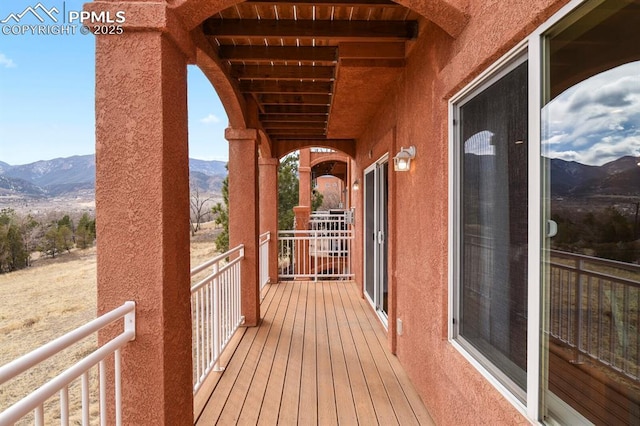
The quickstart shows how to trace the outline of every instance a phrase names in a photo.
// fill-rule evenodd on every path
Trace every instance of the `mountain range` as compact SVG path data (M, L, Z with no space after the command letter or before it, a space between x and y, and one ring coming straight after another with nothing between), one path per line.
M586 165L573 161L567 161L559 159L550 159L549 170L551 178L551 192L552 196L562 197L583 198L594 196L640 196L640 169L637 158L632 156L625 156L599 166Z
M42 198L66 195L72 195L81 191L93 191L95 187L95 155L83 155L36 162L28 164L14 166L0 161L0 196L16 196ZM193 159L189 159L190 174L192 181L202 193L220 194L222 183L227 174L226 163L219 161L208 161Z

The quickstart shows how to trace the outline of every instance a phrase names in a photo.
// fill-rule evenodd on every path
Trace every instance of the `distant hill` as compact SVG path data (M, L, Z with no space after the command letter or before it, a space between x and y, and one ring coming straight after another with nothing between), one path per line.
M9 177L0 175L0 196L23 195L31 197L43 197L47 194L41 188L33 184L22 179Z
M95 155L83 155L36 162L28 164L13 166L0 161L0 195L10 195L32 197L45 197L65 195L72 195L80 191L95 190ZM190 173L200 192L216 194L220 193L222 181L227 174L224 162L189 159Z
M574 161L567 161L559 159L551 159L550 163L551 185L551 192L553 196L574 197L607 196L605 195L627 196L640 194L640 168L637 164L637 157L625 156L600 166L590 166L581 164Z
M12 166L7 163L0 161L0 175L10 168Z
M189 158L189 168L191 172L199 172L209 176L220 176L218 175L227 176L226 162L218 161L208 161Z

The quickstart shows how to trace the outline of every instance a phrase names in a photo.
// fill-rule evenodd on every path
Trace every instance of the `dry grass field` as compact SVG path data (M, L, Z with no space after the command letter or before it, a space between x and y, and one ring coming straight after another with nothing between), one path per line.
M96 318L96 248L86 250L74 250L55 259L40 259L29 269L0 275L0 366ZM42 378L52 378L94 349L96 342L95 337L91 337L38 367L24 374L0 387L0 413L10 404L25 396L43 382ZM191 241L191 265L196 266L215 254L214 240L216 232L213 223L208 223ZM70 400L71 410L80 406L79 385L70 389ZM46 423L50 424L57 419L57 410L45 409ZM93 403L90 408L92 416L98 415L97 404ZM59 404L56 396L46 405L54 407ZM78 416L72 416L70 424L81 424ZM32 420L26 419L23 424L32 424ZM92 388L93 398L97 392Z

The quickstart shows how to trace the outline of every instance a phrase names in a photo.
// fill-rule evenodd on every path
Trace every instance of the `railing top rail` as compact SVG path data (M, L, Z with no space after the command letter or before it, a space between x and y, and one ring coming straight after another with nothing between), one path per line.
M201 272L211 266L217 263L233 254L239 252L243 257L244 245L245 244L241 244L236 247L231 249L224 253L217 256L193 268L192 268L190 272L192 276Z
M228 263L214 272L207 276L191 287L191 293L195 292L208 283L213 279L219 276L226 271L242 260L245 257L242 255L232 260Z
M595 271L587 269L580 269L573 265L567 265L559 263L551 262L550 261L550 265L556 268L568 271L576 272L580 272L586 276L602 280L625 285L632 287L640 288L640 282L632 279L613 275Z
M613 260L595 257L573 253L556 250L548 250L551 255L563 258L577 260L582 260L589 263L596 263L602 265L634 272L640 272L640 265Z
M48 399L61 389L68 385L98 363L130 341L135 339L135 331L129 330L125 331L76 363L71 367L2 412L0 414L0 424L4 425L14 423L33 410L44 401Z
M135 302L128 301L119 307L60 337L0 367L0 384L4 383L54 355L87 337L128 314L135 312ZM130 324L125 324L125 329L131 330L133 328L133 334L129 336L131 340L135 339L135 330Z
M267 231L259 236L260 244L261 245L266 243L271 240L271 235L270 231Z
M321 230L313 229L308 230L282 230L278 231L279 238L291 236L313 236L313 234L317 234L320 236L349 236L353 234L353 230L349 229L345 230L319 229Z

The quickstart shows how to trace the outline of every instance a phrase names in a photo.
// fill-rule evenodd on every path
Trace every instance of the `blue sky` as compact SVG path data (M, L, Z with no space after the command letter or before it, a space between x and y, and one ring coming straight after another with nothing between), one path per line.
M624 156L640 156L640 60L614 68L591 77L570 88L558 96L544 108L543 115L546 123L543 133L543 151L546 156L591 165L601 165Z
M13 165L23 164L60 157L95 153L94 118L94 36L80 34L78 30L76 35L6 35L0 31L0 160ZM213 88L198 68L189 65L188 74L189 143L190 157L207 160L228 160L228 147L223 135L228 122L225 112ZM39 1L7 0L0 2L0 22L13 13L20 13L30 6L35 7ZM84 1L41 0L42 5L49 10L54 7L61 11L81 10ZM35 17L28 15L21 19L20 24L40 24ZM14 21L9 21L3 25L16 25ZM53 23L47 18L45 24Z

